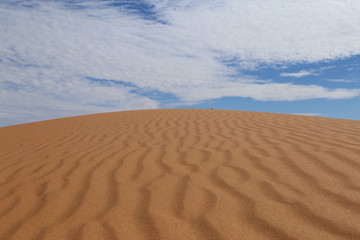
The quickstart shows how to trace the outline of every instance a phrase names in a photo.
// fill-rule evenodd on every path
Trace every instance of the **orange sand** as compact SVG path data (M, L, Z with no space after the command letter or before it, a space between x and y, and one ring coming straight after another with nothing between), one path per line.
M360 121L356 121L278 114L214 110L147 110L100 114L53 120L0 128L0 239L22 239L26 240L57 239L70 240L74 239L167 240L217 239L240 240L284 239L315 240L360 239Z

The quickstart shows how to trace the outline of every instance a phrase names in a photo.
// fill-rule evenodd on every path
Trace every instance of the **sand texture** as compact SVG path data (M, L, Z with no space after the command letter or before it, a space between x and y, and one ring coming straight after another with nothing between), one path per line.
M115 239L124 240L193 240L198 239L259 240L266 239L283 240L287 239L314 240L360 239L360 121L265 113L233 111L176 109L178 110L149 110L99 114L53 120L0 128L0 239L40 240L44 239L83 240Z

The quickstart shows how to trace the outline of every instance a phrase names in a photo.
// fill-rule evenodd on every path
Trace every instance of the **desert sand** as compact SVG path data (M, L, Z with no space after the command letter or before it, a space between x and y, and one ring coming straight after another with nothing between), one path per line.
M234 111L177 109L173 110L142 110L90 115L52 120L0 128L0 239L24 239L28 240L55 239L85 239L153 240L162 239L177 240L214 239L243 240L282 239L317 240L360 239L360 121L266 113Z

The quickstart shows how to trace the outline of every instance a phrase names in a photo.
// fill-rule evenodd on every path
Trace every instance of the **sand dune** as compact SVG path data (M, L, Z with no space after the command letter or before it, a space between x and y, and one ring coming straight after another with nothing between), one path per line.
M214 110L147 110L100 114L60 119L0 128L0 239L67 239L85 239L153 240L158 239L182 240L203 239L255 240L270 239L312 239L317 240L360 239L360 122L356 121L278 114Z

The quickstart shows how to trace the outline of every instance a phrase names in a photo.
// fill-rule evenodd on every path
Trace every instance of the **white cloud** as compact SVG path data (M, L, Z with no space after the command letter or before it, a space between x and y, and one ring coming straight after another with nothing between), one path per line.
M345 1L339 0L320 0L316 1L308 0L299 1L291 0L281 0L271 1L255 0L251 1L231 0L224 1L220 0L201 1L197 2L188 0L178 1L163 1L155 0L151 2L159 4L164 16L181 31L184 40L189 39L195 44L216 50L226 55L236 56L242 60L249 61L273 63L275 61L317 61L349 56L360 52L360 47L358 43L360 36L359 16L360 2L356 0Z
M71 98L72 93L66 94L59 94L55 96L52 93L32 91L29 89L11 90L7 89L3 89L0 82L0 103L1 108L0 117L0 126L43 120L68 116L73 116L83 114L87 114L104 112L108 112L116 110L126 110L143 109L145 108L152 109L160 107L157 102L143 97L133 96L127 93L123 94L121 92L116 94L124 98L124 99L113 97L104 98L110 91L93 88L83 90L86 94L78 99ZM93 93L94 98L89 97L88 100L86 95ZM100 94L104 94L103 99L99 99ZM108 98L111 102L105 102ZM112 90L116 93L116 88Z
M349 83L358 82L356 80L346 79L328 79L325 81L334 82Z
M285 72L280 74L280 76L287 77L294 77L298 78L306 76L317 75L319 75L319 73L314 72L316 71L310 70L301 70L303 71L288 73L290 72Z
M261 101L291 101L323 98L332 99L346 99L355 97L360 95L360 90L358 89L351 90L347 89L336 89L330 90L320 86L314 85L297 85L288 83L286 84L281 83L259 84L224 84L216 86L198 89L195 95L188 89L183 89L180 93L180 97L189 101L200 101L206 99L214 99L222 97L231 96L246 97Z
M262 64L312 62L360 54L360 15L360 2L356 0L341 1L337 0L302 1L284 0L269 1L257 0L250 1L228 0L191 1L147 0L154 5L158 15L166 24L150 21L120 9L106 8L103 1L84 1L83 5L92 6L81 10L66 9L61 1L33 1L38 7L9 6L9 1L0 2L0 84L1 89L0 106L9 116L9 123L13 115L14 122L18 122L30 115L41 118L137 108L155 108L166 104L134 92L134 86L160 91L175 95L183 104L228 96L249 97L258 100L287 101L316 98L338 99L355 97L360 94L357 89L328 89L320 86L283 84L239 74L238 69L255 68ZM90 81L87 77L132 83L133 85L106 84ZM228 67L218 59L234 59L237 69Z
M322 67L315 69L302 70L297 72L286 72L280 73L280 76L285 77L294 77L298 78L308 76L315 76L319 75L326 70L334 68L336 66L325 66L327 67Z

